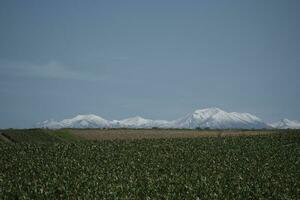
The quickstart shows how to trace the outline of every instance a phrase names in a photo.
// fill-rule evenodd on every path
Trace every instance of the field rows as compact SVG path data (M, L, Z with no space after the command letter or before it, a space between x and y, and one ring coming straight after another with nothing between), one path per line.
M300 139L299 134L256 136L187 138L163 139L84 141L74 137L66 132L48 132L46 136L31 130L30 137L34 142L29 142L27 136L15 132L10 136L18 143L0 143L0 199L67 199L196 199L300 199ZM56 139L46 140L49 135ZM21 140L27 141L22 143Z

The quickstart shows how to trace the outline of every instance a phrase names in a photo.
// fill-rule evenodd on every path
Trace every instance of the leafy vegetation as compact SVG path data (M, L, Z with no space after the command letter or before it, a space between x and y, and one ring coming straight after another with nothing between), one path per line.
M79 138L69 133L68 130L63 129L57 130L37 129L28 129L24 130L16 129L10 129L3 131L3 135L8 139L13 142L18 143L45 143L66 142L73 142L79 140Z
M53 137L55 137L62 141L67 142L76 142L81 140L81 138L76 136L76 135L70 133L68 129L61 129L57 130L44 130L46 133Z
M0 143L0 199L96 199L249 199L299 199L300 193L300 135L296 132L267 136L213 137L195 138L157 139L99 141L95 142L89 141L80 141L71 137L65 129L58 133L45 130L31 131L33 139L40 142L6 143ZM26 137L15 132L11 132L11 137L16 141L24 140L29 141ZM48 136L55 138L49 141Z

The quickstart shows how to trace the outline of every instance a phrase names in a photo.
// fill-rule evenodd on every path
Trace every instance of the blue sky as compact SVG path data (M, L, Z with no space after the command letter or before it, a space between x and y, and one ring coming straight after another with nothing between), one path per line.
M1 0L0 8L0 127L29 127L41 120L53 118L58 120L76 115L93 113L108 119L118 119L139 115L147 118L164 119L176 119L198 108L219 107L227 111L248 112L256 115L268 122L285 118L300 120L300 28L299 24L300 14L300 2L296 0L244 0L224 1L218 0L196 1L143 1L139 0L133 1L45 1L31 0L25 1Z

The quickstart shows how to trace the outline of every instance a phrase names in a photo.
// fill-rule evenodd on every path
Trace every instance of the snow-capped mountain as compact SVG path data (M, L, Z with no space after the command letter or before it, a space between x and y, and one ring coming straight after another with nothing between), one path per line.
M167 127L169 122L164 120L156 120L146 119L138 116L121 120L114 120L110 121L98 116L90 114L91 115L79 115L73 118L69 119L65 119L61 121L56 121L52 119L37 123L36 127L45 128L55 129L64 128L122 128L120 127L129 128L142 128L163 127Z
M283 119L279 121L274 123L271 123L270 126L274 128L281 129L300 129L300 122L287 119Z
M229 113L222 110L218 108L208 108L206 109L197 110L180 119L171 122L173 127L182 128L198 128L196 127L205 128L221 129L234 128L242 128L249 129L253 128L257 129L266 128L270 127L259 118L255 116L248 113L239 113L233 112Z
M248 129L252 128L256 129L267 128L272 128L265 123L259 118L253 115L246 113L226 112L218 108L207 108L205 109L197 110L189 114L182 118L173 121L159 120L146 119L138 116L121 120L114 120L110 121L95 115L79 115L73 118L69 119L65 119L61 121L47 120L43 122L37 124L37 127L48 128L103 128L107 127L112 128L118 128L122 127L131 128L150 128L154 127L165 128L188 128L192 129L197 127L204 128L222 129L231 128L243 128Z
M73 118L69 119L65 119L61 121L47 120L37 124L38 127L45 128L50 128L54 129L61 128L100 128L109 127L111 126L109 121L98 116L96 115L90 114L88 115L79 115Z
M144 128L161 127L167 127L169 122L165 120L156 120L146 119L139 116L137 116L135 117L129 118L121 120L115 120L111 121L112 128L113 127L118 127L135 128Z

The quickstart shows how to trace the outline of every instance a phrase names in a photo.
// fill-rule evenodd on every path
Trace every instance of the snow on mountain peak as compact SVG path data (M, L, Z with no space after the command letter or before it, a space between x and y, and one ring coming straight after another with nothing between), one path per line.
M300 122L294 120L290 120L285 118L286 119L281 119L280 121L273 123L270 124L271 127L281 129L300 129Z
M136 128L144 128L161 127L167 127L169 122L164 120L158 120L146 119L139 116L135 116L137 117L133 117L125 119L118 121L117 125L121 127Z
M288 118L283 118L285 119L280 120L281 122L288 123L295 122L295 121L287 119Z
M151 120L143 118L139 116L136 116L134 117L121 120L120 119L120 123L126 126L126 125L129 126L142 125L147 123L151 121Z
M276 123L269 125L265 123L258 117L248 113L228 112L216 107L210 107L212 108L199 109L181 118L172 121L147 119L139 116L137 116L121 120L112 120L110 121L98 116L93 114L83 115L78 115L73 118L65 119L61 121L49 120L44 121L37 124L37 127L48 128L104 128L108 127L113 128L123 127L134 128L150 128L154 127L167 128L198 128L196 127L205 128L219 129L238 128L253 129L270 128L272 127L277 128L300 128L300 122L284 119Z
M193 112L192 115L194 118L205 119L213 117L211 116L220 115L224 115L225 113L224 111L218 108L214 107L210 108L202 109L200 109Z
M180 128L186 127L193 128L199 127L204 128L224 129L229 128L266 128L269 126L266 124L256 116L246 113L237 113L235 112L229 113L218 108L214 107L213 108L209 108L198 110L190 114L183 118L177 120L173 123Z
M78 115L73 118L67 119L65 119L61 121L56 121L52 120L48 121L47 120L41 123L38 123L37 125L38 127L47 128L54 128L52 129L61 128L99 128L108 127L110 126L110 122L107 120L100 117L96 115L90 114L86 115Z
M224 112L224 111L216 107L209 107L211 108L199 109L194 111L193 113L198 114L206 114L204 113L209 114L215 114L219 112Z

